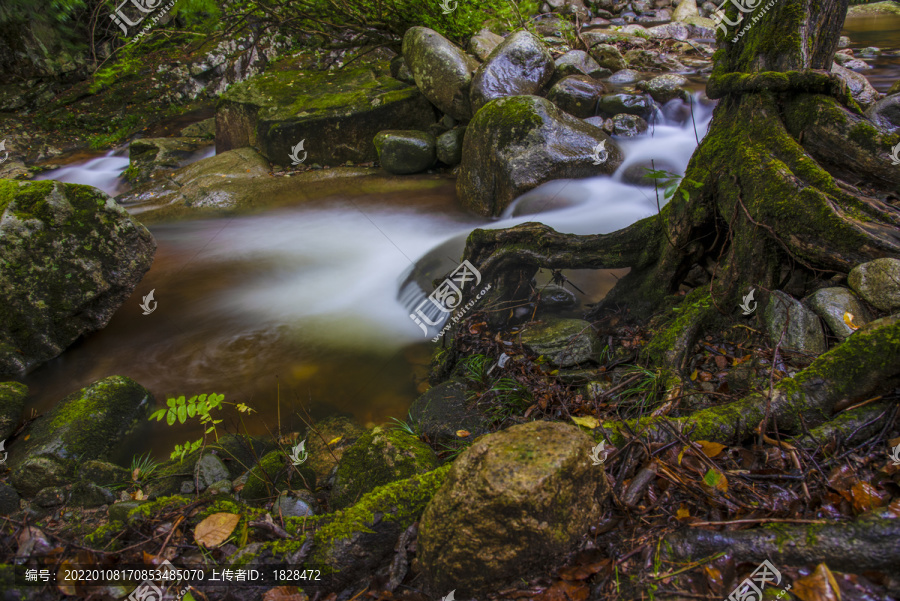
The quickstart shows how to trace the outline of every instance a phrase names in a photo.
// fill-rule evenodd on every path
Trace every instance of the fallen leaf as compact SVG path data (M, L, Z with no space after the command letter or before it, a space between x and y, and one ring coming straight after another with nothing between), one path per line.
M342 435L335 438L327 443L327 446L330 446L340 441L343 437L343 435Z
M825 563L820 563L813 573L794 582L790 592L802 601L840 601L840 591L834 576L828 568Z
M208 548L213 548L217 547L225 541L235 529L241 518L239 514L225 513L223 512L210 515L198 524L194 531L195 542Z
M263 601L307 601L308 598L306 594L299 590L298 586L280 586L271 589L266 592L263 597Z
M722 370L726 368L728 364L728 360L725 356L717 355L714 360L716 365L718 369Z
M690 378L691 381L696 381L696 380L698 376L698 372L696 369L691 373Z
M726 445L714 442L704 441L696 441L696 444L699 445L703 453L709 458L713 458L719 455L726 447Z
M470 432L461 429L456 431L456 436L463 438L470 436L471 434Z
M853 323L853 318L854 318L853 314L848 312L844 312L843 316L843 320L845 324L853 330L856 330L860 327Z
M855 510L861 514L875 508L885 505L889 496L885 493L880 492L869 483L860 481L854 484L850 490L851 502Z
M680 520L686 519L690 517L690 513L687 507L683 503L679 508L676 513L676 518Z
M596 417L590 416L574 416L570 418L577 425L591 429L599 427L599 422Z
M611 563L610 559L605 559L595 563L562 568L558 570L560 579L573 581L584 580L601 571Z
M724 493L728 492L728 484L727 479L723 473L716 469L710 468L704 477L704 483L709 486L718 490Z

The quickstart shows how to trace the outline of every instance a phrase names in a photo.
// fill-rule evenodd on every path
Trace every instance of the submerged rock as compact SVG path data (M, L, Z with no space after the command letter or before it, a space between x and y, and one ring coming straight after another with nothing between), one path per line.
M471 95L472 112L476 113L485 105L492 100L504 97L536 94L548 83L555 69L553 58L543 42L528 31L520 31L511 35L493 51L487 60L477 70L472 80Z
M846 339L856 330L845 319L845 314L849 313L852 317L852 323L859 327L871 320L869 312L852 291L846 288L837 287L819 289L804 300L825 322L831 331L841 340Z
M150 267L157 245L149 231L106 194L92 187L51 181L25 182L0 180L0 295L0 376L22 375L59 354L81 336L104 327L127 298Z
M565 112L577 117L586 118L594 115L598 100L608 91L603 84L585 75L572 75L564 78L551 88L547 95L547 99Z
M540 322L528 325L522 332L520 337L521 343L533 353L545 356L555 367L569 367L596 359L603 346L589 322L583 320L554 317L547 317Z
M351 70L321 73L304 71L273 71L233 86L219 100L216 115L216 149L218 153L249 146L254 148L271 162L285 167L294 164L294 156L308 164L341 165L347 162L363 162L376 160L376 153L373 140L378 132L387 129L425 129L436 121L433 108L419 89L386 75L378 76L370 67ZM295 150L302 141L302 148Z
M469 124L463 144L463 157L456 190L463 206L480 215L497 216L518 196L549 180L564 178L578 178L613 173L622 162L622 153L603 131L561 111L546 99L534 96L519 96L495 100L484 107ZM595 147L601 160L600 164L595 164Z
M900 307L900 260L892 258L882 258L858 265L852 269L847 279L849 286L873 306L883 311L892 312Z
M464 380L452 379L429 389L414 401L409 411L410 417L425 436L431 441L440 442L460 439L455 432L461 430L468 431L472 437L467 441L488 432L488 423L468 400L468 391Z
M437 456L428 445L408 433L398 429L376 427L361 436L343 455L337 469L336 476L331 498L331 507L338 509L354 504L365 494L380 486L418 474L423 474L436 468L438 464Z
M603 468L592 464L588 457L594 441L573 425L538 421L516 426L484 437L475 443L454 461L445 482L428 505L421 519L418 539L419 553L427 591L439 596L454 588L462 595L480 595L499 590L532 570L545 570L573 550L579 540L600 517L609 488Z
M478 63L461 49L435 31L424 27L412 27L405 32L402 44L402 53L412 73L418 88L426 98L442 112L461 120L469 119L474 112L470 104L469 94L473 74L478 67ZM415 123L398 124L385 124L380 129L398 127L417 127Z
M769 338L773 345L781 343L781 349L813 355L823 354L827 349L824 332L818 317L814 312L795 299L781 291L776 290L771 294L763 316Z
M374 142L382 168L393 174L409 174L423 171L433 166L436 160L435 139L433 135L426 132L410 130L386 130L378 133L374 138Z

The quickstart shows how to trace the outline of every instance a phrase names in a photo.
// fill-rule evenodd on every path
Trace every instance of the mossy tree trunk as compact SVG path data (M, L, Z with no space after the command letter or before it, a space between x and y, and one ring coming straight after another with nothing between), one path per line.
M780 0L735 43L720 33L716 64L706 91L711 98L719 99L708 132L691 159L684 179L701 183L698 187L681 186L690 195L685 200L680 189L660 213L610 235L562 235L541 224L526 224L505 230L476 230L467 241L466 256L490 277L499 276L505 300L516 300L538 268L632 268L590 315L598 318L607 307L625 306L641 317L665 307L693 265L713 260L713 277L706 289L707 298L692 315L692 324L681 323L678 347L661 356L671 367L679 368L701 325L716 315L736 315L740 298L752 288L770 290L784 287L786 282L845 274L858 263L886 256L900 256L900 212L897 205L900 172L888 158L900 135L878 131L862 112L840 79L829 73L849 0ZM739 27L750 22L751 12Z

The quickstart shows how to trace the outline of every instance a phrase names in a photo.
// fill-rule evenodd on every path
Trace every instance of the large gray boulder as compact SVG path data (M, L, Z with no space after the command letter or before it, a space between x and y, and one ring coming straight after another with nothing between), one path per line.
M848 277L848 285L869 303L880 310L891 312L900 308L900 260L892 258L882 258L858 265L851 271Z
M824 331L817 315L811 310L795 299L783 292L776 290L771 294L763 315L764 321L769 338L773 345L781 341L781 349L812 355L818 355L824 353L827 349Z
M470 118L473 113L469 100L469 94L472 75L478 67L478 63L461 49L433 30L423 27L412 27L406 31L402 44L402 53L412 73L418 88L440 111L457 119L464 120Z
M377 156L373 141L375 134L386 129L425 129L436 121L433 108L419 89L387 75L379 75L369 67L322 73L307 71L272 71L233 86L221 97L216 110L216 153L249 146L253 147L272 163L286 167L294 164L293 155L305 164L340 165L349 162L365 162L375 160ZM303 141L303 148L293 151Z
M92 187L51 181L27 182L0 180L0 292L0 376L20 376L58 355L83 334L104 328L150 267L157 245L149 231L105 193Z
M482 109L469 124L463 144L463 158L457 184L457 193L463 206L480 215L497 217L518 196L549 180L564 178L580 178L613 173L623 160L623 155L613 141L601 130L560 110L546 99L534 96L516 96L492 101ZM602 160L596 165L595 155Z
M555 72L554 79L561 78L572 75L586 75L596 79L610 75L610 69L601 66L586 52L582 50L572 50L555 59Z
M598 100L607 92L606 87L600 82L586 75L571 75L564 78L554 85L548 93L547 98L563 111L580 118L585 118L594 116Z
M602 466L595 466L588 457L594 442L574 425L538 421L515 426L479 439L452 463L447 479L422 514L418 538L420 560L427 590L436 597L455 589L460 597L481 596L513 584L524 574L547 569L576 548L578 542L601 516L610 489Z
M541 321L529 325L521 331L520 341L527 349L536 354L545 356L552 365L559 367L568 367L596 360L603 345L589 322L583 320L548 316Z
M842 287L831 287L818 290L807 297L805 301L826 323L830 329L839 339L843 340L850 336L855 330L845 319L844 315L848 313L853 316L851 323L859 327L872 320L869 312L852 291Z
M492 100L504 97L536 94L551 80L555 67L552 56L540 38L527 31L519 31L507 37L478 69L474 75L470 94L473 113L477 113L479 109Z

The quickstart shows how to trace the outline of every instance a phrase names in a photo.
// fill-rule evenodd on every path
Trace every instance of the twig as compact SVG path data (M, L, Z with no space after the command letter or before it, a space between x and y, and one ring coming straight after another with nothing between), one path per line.
M178 526L185 519L185 515L183 514L177 518L172 527L160 550L157 555L161 557L164 551L176 530Z
M749 518L744 519L732 520L724 521L692 522L687 525L694 527L701 526L718 526L744 524L771 523L791 523L814 524L828 524L828 520L795 519L791 518L759 518L755 519Z

